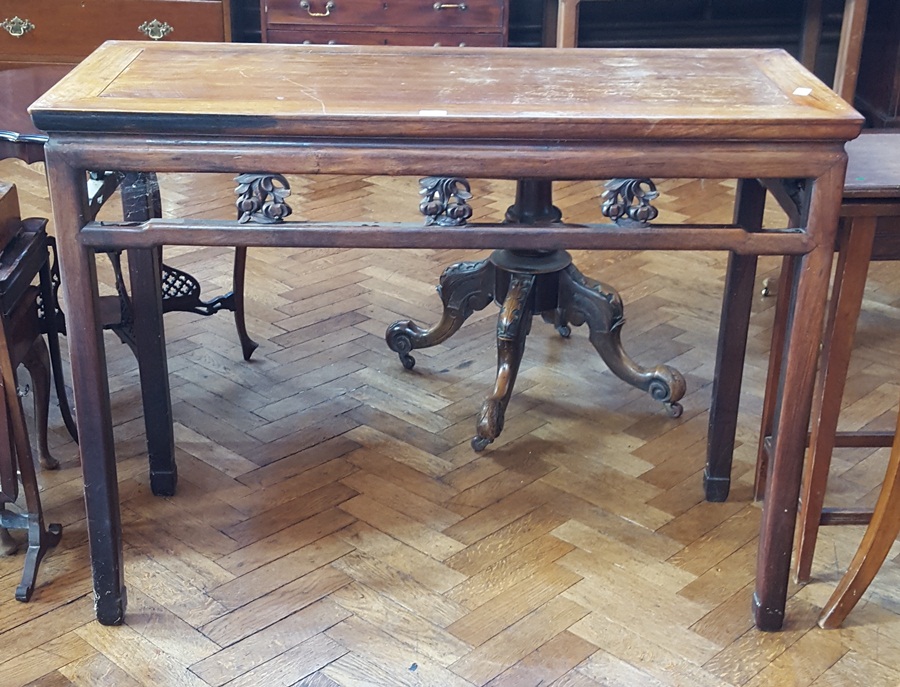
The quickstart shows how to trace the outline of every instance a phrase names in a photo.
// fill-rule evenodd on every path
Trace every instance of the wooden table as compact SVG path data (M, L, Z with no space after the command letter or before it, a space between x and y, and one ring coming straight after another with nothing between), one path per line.
M158 402L145 408L168 448L173 444L160 311L157 252L163 244L282 246L290 247L728 250L736 255L793 254L795 303L784 347L785 368L769 486L762 523L754 613L758 627L774 631L783 621L791 546L816 357L846 161L843 143L859 134L862 118L782 51L691 51L389 48L257 45L153 44L122 42L104 45L30 108L36 125L50 134L46 156L66 294L72 325L69 335L98 619L107 625L122 622L125 606L120 514L105 357L100 331L94 252L101 249L129 248L140 355L154 374L142 375L142 385L157 384ZM282 180L269 174L245 177L241 205L250 221L153 219L142 223L88 223L83 170L109 167L136 171L191 172L377 174L518 179L701 177L742 179L735 224L710 226L649 224L635 219L603 224L382 224L254 222L283 216L282 197L253 197L254 184L278 188ZM763 194L756 178L806 179L807 226L781 231L761 231Z

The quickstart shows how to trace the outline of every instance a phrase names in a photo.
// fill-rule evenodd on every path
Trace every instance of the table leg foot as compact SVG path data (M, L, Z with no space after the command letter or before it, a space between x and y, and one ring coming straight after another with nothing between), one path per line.
M151 471L150 478L151 492L157 496L171 496L175 494L177 483L177 469L172 470L158 471Z
M95 612L98 622L103 625L112 626L123 624L127 605L127 595L124 586L119 595L112 594L104 595L95 595Z
M703 486L706 500L710 502L725 502L730 492L730 477L717 477L709 475L708 468L704 470L703 481Z
M756 593L753 594L752 611L756 627L760 630L770 632L779 631L782 629L784 620L784 608L765 608L761 603Z

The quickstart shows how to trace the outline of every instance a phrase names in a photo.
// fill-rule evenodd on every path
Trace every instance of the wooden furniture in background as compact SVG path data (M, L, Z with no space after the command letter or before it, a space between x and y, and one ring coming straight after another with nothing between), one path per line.
M837 241L838 260L829 308L813 407L809 451L801 491L794 562L796 579L802 583L809 580L819 525L864 524L871 518L871 510L823 509L832 454L835 447L890 447L895 435L883 432L836 432L856 326L861 308L870 260L900 260L900 134L880 132L864 134L847 144L849 160L841 209L842 222ZM775 409L770 403L763 410L764 431L757 464L756 497L762 498L765 487L768 451L765 439L771 432ZM787 304L779 295L774 336L782 337ZM778 380L777 359L773 359L766 385L773 389Z
M859 69L862 40L865 29L868 0L845 0L845 7L834 80L834 90L846 100L852 103ZM806 0L805 5L800 54L801 63L813 70L820 45L823 20L823 0ZM556 19L556 47L576 47L578 38L578 17L581 0L557 0L558 4ZM609 2L615 0L583 0Z
M228 0L85 0L77 3L15 0L4 8L5 15L0 17L0 91L5 95L0 101L0 158L15 157L30 164L43 161L46 135L35 127L27 113L27 106L63 77L76 64L105 40L125 37L144 38L148 42L179 37L183 40L220 41L230 38L230 17ZM161 278L165 311L184 311L210 315L223 309L235 312L235 323L244 358L249 359L257 345L247 334L243 304L246 248L236 248L232 292L206 301L201 300L201 286L191 274L164 265ZM161 209L158 188L152 175L120 174L100 164L93 172L104 181L93 197L95 213L120 184L125 215L141 221ZM48 334L55 384L63 418L71 435L77 436L75 424L68 407L56 331L65 332L65 321L61 313L59 319L43 317L44 326L53 328ZM131 329L129 300L122 281L119 297L111 296L103 299L104 323L133 348L137 346ZM118 256L110 255L118 272Z
M459 0L427 2L412 0L260 0L262 42L321 44L471 46L489 47L506 45L508 28L508 0Z
M818 623L824 629L834 629L839 627L856 605L876 575L900 533L900 416L898 416L898 424L894 434L890 459L871 521L848 569L820 613Z
M41 462L47 469L59 466L49 453L46 431L50 381L49 355L40 329L38 297L43 292L46 307L46 280L41 288L31 284L41 271L47 277L46 266L48 261L46 220L20 220L15 187L0 182L0 529L0 542L5 553L14 553L18 544L8 535L7 529L26 530L27 546L22 580L15 593L17 600L28 601L33 592L39 565L47 550L58 543L62 531L60 525L45 526L31 445L18 391L16 368L24 363L30 374L34 390L36 420ZM25 496L23 513L12 513L5 506L18 500L20 482Z
M861 56L857 94L858 105L873 125L879 127L900 127L900 4L894 0L870 0L869 18L866 30L866 37Z
M575 51L271 46L150 43L109 43L78 67L64 87L52 89L30 108L36 124L50 132L47 160L68 308L85 326L70 334L97 614L102 623L120 623L126 611L115 452L93 265L95 250L132 248L137 335L162 341L161 298L155 283L163 244L455 248L728 250L739 254L790 254L794 307L785 344L786 376L781 391L772 473L762 518L754 613L758 627L773 631L783 625L794 522L816 357L846 159L842 144L858 135L863 119L782 51ZM82 174L102 161L107 166L162 172L233 171L252 174L266 168L286 173L378 174L523 179L579 179L694 175L721 178L805 178L812 189L806 226L791 231L760 231L758 225L646 225L484 224L439 227L408 224L275 223L255 226L227 220L151 220L137 225L89 223ZM284 216L283 196L252 192L238 198L242 210L276 220ZM634 89L639 74L678 87L675 101L662 89ZM172 442L171 415L155 415L153 429ZM276 174L261 174L258 186L278 186ZM395 85L389 89L372 89L376 81ZM756 204L738 214L749 217Z

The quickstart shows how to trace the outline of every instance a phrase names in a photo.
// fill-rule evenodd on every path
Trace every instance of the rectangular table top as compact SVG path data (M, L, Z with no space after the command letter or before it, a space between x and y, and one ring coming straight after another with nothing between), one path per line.
M340 137L394 139L492 139L593 141L613 139L735 141L837 141L856 137L863 118L783 50L719 50L452 48L162 43L121 41L105 44L29 108L36 126L48 132L160 133L236 136Z

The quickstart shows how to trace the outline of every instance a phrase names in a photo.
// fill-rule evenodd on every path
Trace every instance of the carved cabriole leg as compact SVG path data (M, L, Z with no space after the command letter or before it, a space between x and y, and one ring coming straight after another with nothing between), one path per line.
M650 393L653 398L664 403L669 413L675 417L681 414L682 408L678 402L684 395L686 388L685 380L680 372L664 364L651 368L643 368L632 360L623 350L620 337L624 322L623 307L620 297L613 289L583 275L573 266L569 266L560 274L559 291L560 307L567 321L576 326L587 323L590 330L590 341L612 372L628 384Z
M443 272L437 289L443 304L442 320L426 330L408 320L397 321L388 327L385 336L389 348L398 353L401 361L406 369L412 369L416 360L409 354L411 350L437 345L453 335L474 312L483 309L493 301L494 293L495 267L490 260L474 262L463 262L452 265Z
M84 172L70 167L51 142L44 148L53 201L53 210L61 261L65 299L69 315L68 344L72 357L80 362L72 370L84 481L84 491L92 566L95 608L98 621L107 625L122 623L126 606L118 486L105 354L102 337L94 251L83 246L79 240L80 229L86 223L87 203Z
M249 361L254 351L258 348L259 344L250 338L246 327L244 305L244 295L247 248L239 245L235 250L235 254L233 270L233 288L232 286L235 325L241 346L244 359Z
M508 291L499 315L497 331L498 363L495 387L484 403L476 427L476 434L471 443L474 450L481 451L501 433L503 427L505 411L511 397L521 360L532 317L532 307L530 302L536 275L524 274L513 274L510 279Z
M44 338L39 336L35 339L33 344L22 361L30 375L34 392L35 427L36 431L40 463L43 468L53 470L59 468L59 463L50 453L48 442L48 421L50 396L50 357Z

